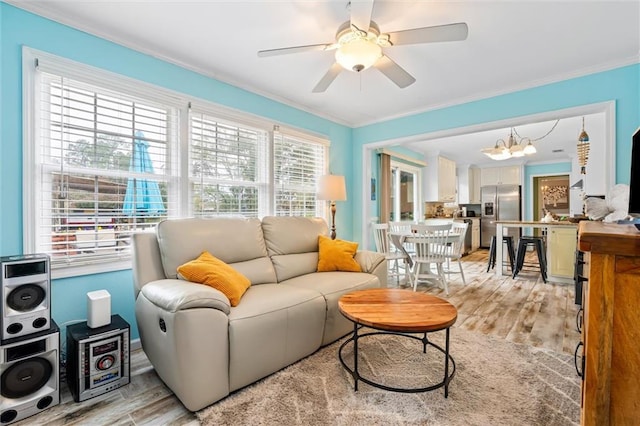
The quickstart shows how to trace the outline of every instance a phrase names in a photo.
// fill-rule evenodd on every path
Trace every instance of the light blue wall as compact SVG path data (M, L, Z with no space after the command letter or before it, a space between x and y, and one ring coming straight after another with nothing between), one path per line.
M616 183L629 183L631 135L640 124L640 64L635 64L607 71L476 101L357 128L353 130L353 153L361 153L363 144L400 138L501 120L528 115L614 100L616 104ZM355 177L362 173L362 162L353 164ZM362 238L361 229L354 227L354 236L357 240ZM362 208L357 204L354 208L356 212Z
M22 177L22 57L21 50L24 45L176 91L270 119L277 123L288 125L325 135L331 140L330 161L332 173L346 175L349 194L354 192L354 175L351 165L353 160L350 149L351 129L327 120L204 76L32 14L4 3L0 3L0 90L2 94L0 101L0 138L2 153L0 160L0 255L11 255L23 252ZM106 289L112 294L112 312L121 314L132 326L132 338L138 337L133 308L133 293L131 271L120 272L57 280L53 282L52 300L53 316L59 324L86 317L86 292L98 289ZM352 197L349 201L341 203L337 223L341 238L352 239L351 229L354 215Z
M560 163L545 164L525 166L524 171L524 183L523 194L531 194L532 184L531 176L538 176L562 174L562 173L571 174L571 162L564 162ZM525 201L523 220L533 220L532 199L527 195L524 200Z
M361 229L364 191L369 195L369 183L362 184L362 148L363 144L510 118L611 100L616 100L617 165L616 182L625 184L629 179L630 134L640 125L640 65L634 65L469 103L352 129L159 60L29 13L0 2L0 143L2 155L0 159L0 255L22 253L22 116L21 47L25 45L84 63L267 118L276 122L326 135L332 142L330 158L331 172L345 175L347 181L348 201L338 203L337 228L341 238L362 241ZM113 295L113 311L120 313L133 325L133 294L130 271L59 280L53 283L53 317L60 323L85 316L85 292L105 288ZM133 337L138 337L134 326Z

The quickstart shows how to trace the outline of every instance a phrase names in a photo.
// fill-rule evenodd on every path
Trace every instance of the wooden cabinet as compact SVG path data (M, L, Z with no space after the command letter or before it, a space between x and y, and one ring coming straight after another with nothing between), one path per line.
M547 242L548 250L547 258L548 262L548 275L556 277L573 279L575 262L575 254L577 242L577 227L550 227L548 230Z
M424 173L425 200L429 201L452 202L456 202L456 188L457 184L456 175L456 163L444 157L436 156L428 159L426 169L426 173Z
M585 292L583 339L584 347L584 374L582 388L582 401L581 424L591 426L624 425L637 425L640 418L640 351L637 346L640 340L640 232L633 225L622 225L598 222L582 221L579 227L579 249L589 253L585 255L588 265L588 279Z
M481 168L481 186L489 185L512 184L521 185L521 166L506 166L504 167L497 167Z

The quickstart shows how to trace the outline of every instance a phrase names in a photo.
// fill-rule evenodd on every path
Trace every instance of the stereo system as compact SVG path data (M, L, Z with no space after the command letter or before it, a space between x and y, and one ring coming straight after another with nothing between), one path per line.
M0 348L0 417L0 424L8 424L36 414L60 403L59 375L59 329L53 320L49 329L24 337L5 340Z
M50 296L50 261L48 255L35 254L0 258L1 271L0 276L0 291L2 315L0 319L2 344L7 339L30 335L37 332L51 329Z
M109 325L91 329L86 322L68 326L66 335L67 361L66 377L68 386L76 402L83 401L108 392L130 383L129 324L118 315L112 315Z

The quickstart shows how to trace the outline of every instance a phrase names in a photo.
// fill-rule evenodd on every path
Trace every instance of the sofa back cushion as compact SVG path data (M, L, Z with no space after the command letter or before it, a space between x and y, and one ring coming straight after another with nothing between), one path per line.
M196 258L205 250L224 262L228 264L247 277L252 284L271 283L276 282L275 271L268 255L260 221L254 218L226 217L211 218L170 219L160 222L157 228L157 235L164 272L167 278L177 278L177 267Z
M317 271L318 259L318 235L328 235L328 227L324 219L318 218L267 216L262 219L262 226L268 254L271 258L277 277L278 282L294 277Z

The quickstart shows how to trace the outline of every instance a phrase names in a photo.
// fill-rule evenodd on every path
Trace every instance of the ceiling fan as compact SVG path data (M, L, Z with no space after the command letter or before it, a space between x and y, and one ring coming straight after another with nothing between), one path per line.
M383 48L400 45L466 40L468 33L468 27L466 23L458 23L418 28L388 33L381 33L377 24L371 20L374 0L353 0L348 4L350 11L350 20L343 23L336 32L336 42L330 43L298 46L265 50L258 51L258 57L265 57L309 51L326 51L335 50L335 62L313 89L314 93L324 92L340 73L344 69L358 73L371 67L375 67L399 87L404 88L415 82L415 78L385 54Z

